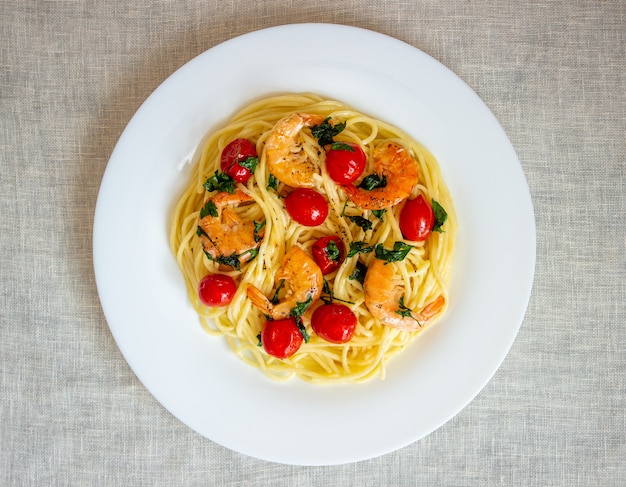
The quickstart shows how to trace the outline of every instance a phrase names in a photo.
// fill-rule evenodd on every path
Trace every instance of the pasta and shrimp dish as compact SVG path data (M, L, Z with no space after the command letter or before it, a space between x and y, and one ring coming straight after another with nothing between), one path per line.
M363 114L342 103L310 94L288 94L260 100L245 107L220 129L209 135L187 185L174 210L169 241L185 279L189 297L206 332L223 337L238 357L276 380L300 379L314 383L363 382L375 377L384 378L389 360L408 346L423 330L441 317L449 306L449 285L452 269L457 223L452 199L433 154L397 127Z

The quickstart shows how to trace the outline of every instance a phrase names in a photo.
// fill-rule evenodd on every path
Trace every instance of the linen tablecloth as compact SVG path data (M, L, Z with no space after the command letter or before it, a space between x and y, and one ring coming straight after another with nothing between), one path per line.
M0 485L124 485L179 486L202 485L455 485L623 486L626 479L626 2L622 1L429 1L371 0L167 1L32 1L0 0L0 249L2 284L0 295ZM123 358L107 326L96 290L92 261L92 227L99 184L116 141L138 107L165 78L196 55L235 36L271 26L304 22L336 23L365 28L400 39L433 56L459 75L485 102L505 129L520 159L532 196L537 227L537 261L534 285L527 313L512 349L493 379L462 412L426 438L381 457L338 466L302 467L273 464L230 451L198 435L166 411L139 382Z

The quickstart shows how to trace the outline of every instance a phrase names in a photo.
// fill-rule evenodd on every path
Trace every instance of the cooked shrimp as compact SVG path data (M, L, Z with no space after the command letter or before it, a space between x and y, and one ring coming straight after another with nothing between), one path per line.
M285 256L283 263L275 275L275 284L282 280L287 283L286 294L277 304L272 303L258 288L250 283L247 288L247 294L253 304L265 314L270 316L274 319L282 319L288 317L293 309L300 303L304 303L308 301L315 302L321 295L323 283L322 273L318 265L300 247L293 247Z
M278 121L266 141L265 150L269 172L282 182L293 187L313 187L313 177L319 170L316 166L307 156L298 140L298 134L303 128L321 124L324 120L324 116L312 114L295 113Z
M386 180L386 186L368 190L352 185L342 186L351 201L361 208L371 210L378 210L392 207L408 197L418 181L418 167L415 160L406 148L392 141L385 141L373 150L373 165L374 173Z
M375 318L385 325L397 328L404 331L414 331L424 327L441 311L446 299L441 295L423 308L419 313L415 313L401 305L402 290L400 285L394 280L395 275L393 265L378 259L374 259L372 264L368 268L363 286L365 294L365 304Z
M246 221L239 217L229 205L235 205L251 201L251 197L237 189L234 194L226 192L221 192L205 201L205 207L212 202L211 208L213 215L209 214L199 219L198 226L203 230L199 234L204 251L215 260L227 256L236 256L239 262L245 262L251 259L252 255L251 250L257 248L260 244L262 235L255 233L255 221Z

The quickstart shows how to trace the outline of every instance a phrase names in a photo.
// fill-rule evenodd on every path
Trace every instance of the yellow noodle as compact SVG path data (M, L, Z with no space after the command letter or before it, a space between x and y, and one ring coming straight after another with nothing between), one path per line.
M330 216L319 227L303 227L290 218L281 199L267 184L270 174L265 163L264 144L275 123L282 118L295 112L317 114L332 118L333 123L346 122L346 127L335 139L339 141L360 143L369 159L364 175L371 173L371 155L373 147L383 140L391 138L410 150L419 166L419 181L410 197L423 194L427 201L437 200L449 214L442 233L433 232L425 242L407 242L414 246L403 261L394 263L397 276L405 285L404 304L417 312L441 295L445 298L444 306L434 321L444 313L449 303L448 285L451 277L457 224L452 198L442 177L437 161L429 151L398 128L358 112L342 103L310 94L288 94L260 100L239 111L226 125L209 136L187 186L176 205L171 222L170 245L185 279L188 295L207 333L224 337L234 352L246 363L261 370L273 379L283 381L297 377L305 381L319 383L342 382L363 382L376 377L384 378L387 364L392 357L406 348L422 330L407 332L383 325L374 318L365 305L362 284L348 277L354 272L358 260L368 265L374 257L372 253L348 258L339 269L325 277L337 298L346 301L357 317L358 325L353 338L346 344L328 343L313 333L306 314L304 323L311 338L291 358L281 360L268 356L258 344L258 336L265 321L263 314L251 304L244 289L251 283L269 296L275 288L274 276L288 250L296 244L309 253L314 240L327 235L339 235L348 248L351 241L364 241L371 245L381 243L392 249L394 241L404 241L398 223L403 202L384 213L381 221L371 212L346 203L346 195L327 175L322 152L308 130L301 131L303 148L320 172L314 178L314 189L323 194L329 202ZM265 235L256 258L243 264L240 271L225 271L206 257L196 234L198 216L205 199L204 181L218 170L221 151L232 139L246 138L256 145L260 161L253 178L237 186L257 203L234 208L240 217L257 221L265 220ZM227 307L209 308L200 304L196 288L202 277L214 271L229 274L237 281L238 289L232 302ZM344 215L360 215L374 222L373 229L365 231Z

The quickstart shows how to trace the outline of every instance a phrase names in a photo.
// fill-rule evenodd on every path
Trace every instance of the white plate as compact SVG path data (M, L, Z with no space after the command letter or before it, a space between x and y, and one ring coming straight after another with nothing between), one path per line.
M510 348L523 319L532 286L535 257L535 230L533 209L526 181L514 150L494 116L469 87L439 62L403 42L374 32L339 25L303 24L271 28L238 37L206 51L175 72L144 102L123 133L109 161L99 193L94 222L94 267L102 306L113 335L129 365L148 390L177 418L204 436L228 448L261 459L288 464L325 465L351 462L378 456L414 442L444 424L473 399L493 375ZM168 226L172 207L186 181L200 141L250 101L273 94L305 91L346 102L360 111L399 126L430 149L439 160L454 199L460 225L449 313L388 366L387 378L362 385L316 386L299 382L275 383L237 359L223 341L204 334L187 299L183 279L168 248Z

